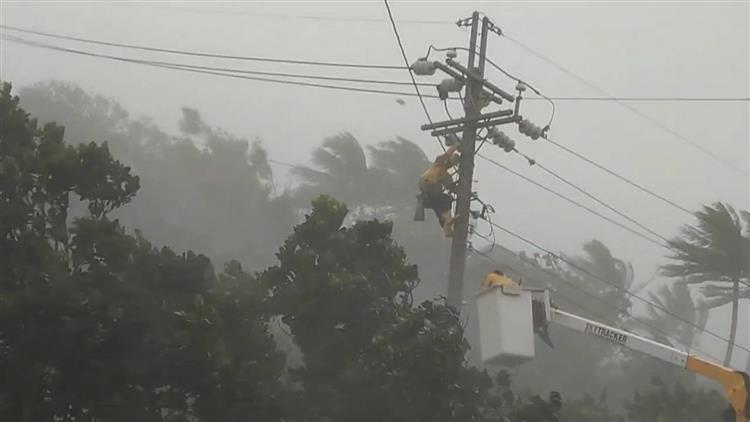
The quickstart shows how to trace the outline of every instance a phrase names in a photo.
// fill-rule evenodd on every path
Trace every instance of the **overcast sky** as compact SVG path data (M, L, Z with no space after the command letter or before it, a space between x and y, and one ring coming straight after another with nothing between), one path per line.
M489 15L505 33L617 97L749 97L748 3L634 2L429 2L392 2L392 7L410 62L424 54L428 46L467 46L468 34L454 25L408 22L418 20L453 22L477 9ZM197 107L208 122L239 136L261 139L274 159L303 164L322 138L346 129L368 145L399 135L416 142L431 155L439 151L435 140L418 129L427 120L416 98L406 97L400 106L395 97L222 78L54 52L2 41L0 77L19 86L52 79L70 81L123 103L133 115L149 116L166 129L176 131L181 106ZM165 3L147 2L2 2L2 24L87 38L203 52L309 60L398 65L404 64L382 2ZM615 102L560 102L549 136L690 209L718 200L748 209L749 115L748 102L627 103L745 171L731 169ZM556 251L576 252L587 239L600 238L619 256L634 262L638 283L647 280L664 260L665 250L566 203L482 160L477 162L476 190L497 208L496 221ZM666 237L673 237L681 224L691 222L689 217L541 141L532 141L509 129L520 149ZM603 95L506 39L491 36L488 49L490 58L551 96L599 96ZM123 56L269 71L296 72L408 81L406 70L340 69L246 62L232 62L132 51L31 37L58 45ZM487 146L483 153L549 186L586 203L591 201L518 158ZM548 119L548 108L542 102L526 102L521 111L540 126ZM510 92L516 84L488 67L488 78ZM747 345L750 315L744 306L739 337ZM434 120L446 119L441 102L427 100ZM531 248L498 233L499 242L514 250ZM709 327L726 336L726 318L713 317ZM706 348L721 351L722 344L705 339ZM458 105L451 104L453 115L462 114Z

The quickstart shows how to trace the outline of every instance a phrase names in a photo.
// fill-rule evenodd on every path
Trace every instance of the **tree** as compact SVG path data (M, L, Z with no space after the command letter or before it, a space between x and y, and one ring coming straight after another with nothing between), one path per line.
M349 210L342 204L322 195L313 202L312 210L278 251L279 264L266 270L262 276L271 288L271 307L289 327L304 357L303 366L291 369L292 379L304 389L295 397L300 418L339 420L468 420L479 418L480 405L489 385L486 376L465 366L464 356L468 348L457 313L450 307L429 301L413 307L411 293L418 282L417 268L408 263L404 252L391 238L391 224L377 221L360 221L348 228L342 225Z
M650 304L646 308L648 315L647 319L650 325L647 329L651 336L657 340L675 347L690 348L693 344L696 333L696 326L700 329L705 328L708 318L707 308L703 306L697 306L688 287L685 283L676 282L669 284L664 284L655 291L649 293ZM635 321L631 321L631 324L637 326Z
M67 139L72 143L94 140L106 140L112 153L139 174L142 188L127 206L116 209L112 214L126 226L139 229L148 234L148 239L160 245L170 245L178 250L199 249L217 263L237 259L247 268L260 270L273 262L273 250L267 245L280 243L296 219L288 194L275 191L273 176L264 150L259 142L249 142L210 125L197 110L184 107L178 136L172 136L148 119L135 119L116 101L86 92L73 84L52 81L24 88L21 92L21 104L41 121L62 123L66 128ZM71 208L73 213L85 213L73 201Z
M712 286L705 289L714 299L714 306L732 301L732 313L728 342L723 365L730 366L736 336L739 301L741 294L740 283L748 284L750 269L750 240L742 234L745 225L750 224L750 214L746 211L737 211L727 204L718 202L711 205L704 206L702 210L694 213L698 221L696 226L685 225L681 228L679 236L669 241L669 245L675 252L669 258L677 262L663 266L664 275L675 277L686 278L688 283L702 283L706 285L710 283L730 284L731 288L720 286Z
M0 390L0 420L114 421L119 420L198 420L277 419L280 415L280 377L283 361L268 330L264 308L265 290L234 261L216 280L209 258L191 252L176 254L168 248L156 249L139 234L132 236L110 214L134 198L140 183L128 167L113 158L105 144L65 145L62 127L49 123L42 128L22 110L7 83L0 94L0 262L0 370L3 374L3 386ZM68 221L71 198L87 204L88 214Z
M367 146L371 158L368 164L367 155L358 140L348 132L343 133L324 139L321 147L313 151L312 161L315 168L304 166L295 167L292 172L302 179L304 184L296 194L303 201L320 194L326 194L338 197L351 206L359 206L374 207L384 212L375 214L397 213L406 206L411 206L415 200L418 178L429 163L423 151L418 146L403 138L382 142L377 146Z
M633 392L633 398L624 403L624 407L630 420L637 422L669 421L692 422L719 421L724 420L728 407L725 399L720 393L714 390L689 390L680 384L676 384L671 388L658 378L652 378L650 387L645 393L637 391Z

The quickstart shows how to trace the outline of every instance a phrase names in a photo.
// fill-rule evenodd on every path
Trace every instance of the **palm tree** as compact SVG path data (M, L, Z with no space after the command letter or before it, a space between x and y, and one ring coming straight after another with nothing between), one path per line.
M633 283L634 273L632 264L614 257L608 247L598 240L595 239L583 244L584 256L570 258L578 267L569 269L580 278L586 284L586 288L594 292L609 303L615 305L620 309L628 309L631 305L628 295L624 292L629 290ZM617 287L605 284L600 279L606 280Z
M696 332L695 325L701 329L705 328L708 318L708 308L705 302L695 302L687 283L680 282L662 284L656 291L649 292L650 303L646 309L648 314L646 318L649 323L648 330L653 337L663 342L676 346L691 347L694 341ZM639 325L637 321L632 321L632 325ZM675 319L673 315L679 316L681 320Z
M313 167L303 166L295 167L292 173L303 180L304 186L297 192L304 200L310 195L325 193L337 198L352 206L366 206L381 209L385 207L402 206L413 203L417 188L418 177L430 163L425 154L417 145L403 138L382 142L377 146L367 146L371 159L369 164L364 150L358 140L347 131L323 140L321 147L313 151L312 161Z
M746 211L738 211L726 204L718 202L711 205L704 206L702 210L695 213L698 222L696 226L685 225L681 228L679 236L669 241L669 246L676 252L669 258L677 262L663 266L663 273L668 276L686 278L686 284L703 283L703 293L710 299L707 303L715 307L732 302L732 315L727 348L724 360L724 366L730 364L736 337L739 299L748 297L740 288L740 284L748 284L748 278L750 255L750 239L743 236L743 228L750 223L750 214ZM731 283L731 290L726 286L720 286L725 283Z
M363 193L368 191L367 186L370 182L370 176L365 153L359 142L349 132L344 132L324 139L321 147L313 151L312 158L313 167L299 166L292 169L292 173L302 179L305 185L300 190L306 203L308 199L304 193L310 193L314 196L322 193L330 195L349 204L360 202L363 198Z

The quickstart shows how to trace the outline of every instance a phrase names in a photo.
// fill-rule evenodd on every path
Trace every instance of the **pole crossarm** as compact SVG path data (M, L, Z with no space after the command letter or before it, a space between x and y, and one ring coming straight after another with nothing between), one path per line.
M467 123L477 123L481 121L499 117L511 116L514 112L514 110L502 110L494 112L483 114L478 117L474 119L465 117L457 119L449 120L422 125L420 128L424 131L428 130L437 129L444 127L449 126L459 125Z
M501 125L511 123L517 122L521 120L520 116L514 116L510 117L492 120L484 121L480 123L473 123L474 128L478 129L481 128ZM453 133L461 132L465 130L467 126L463 125L462 126L452 127L447 128L431 132L431 136L441 136Z
M486 80L470 70L459 63L449 58L450 59L446 59L446 63L450 66L456 69L467 77L480 84L486 88L490 90L504 99L510 102L514 102L516 97L506 92L492 83Z

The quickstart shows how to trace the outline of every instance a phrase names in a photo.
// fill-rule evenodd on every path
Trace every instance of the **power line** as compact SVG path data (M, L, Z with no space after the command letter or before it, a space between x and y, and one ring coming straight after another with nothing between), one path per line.
M702 328L693 322L685 319L676 314L665 307L657 303L644 298L632 292L625 288L603 278L585 268L578 265L572 261L545 248L536 243L505 228L493 222L492 224L495 228L499 229L508 234L566 263L572 267L602 282L607 284L624 293L630 297L638 299L643 302L695 328L729 344L731 343L728 339L705 328ZM750 353L750 349L744 347L735 343L733 346Z
M568 285L609 308L615 309L624 315L666 337L670 337L669 333L644 319L636 317L626 308L609 302L595 294L567 279L543 267L535 267L551 277ZM568 302L582 310L602 320L609 319L589 309L556 289L549 288L555 293L554 294L561 297ZM499 265L504 265L488 255L483 253L472 247L471 250L483 257ZM692 349L701 353L718 361L722 360L713 355L693 346ZM523 261L519 254L509 250L517 259Z
M384 0L384 2L393 31L406 67L407 68L415 90L419 99L426 116L431 125L433 122L421 94L409 62L395 22L389 5L388 0ZM445 147L440 138L437 138L441 147L445 152Z
M561 194L519 173L514 171L498 162L480 154L477 155L487 161L534 185L547 191L601 218L626 230L655 245L675 253L681 253L671 245L671 241L636 220L596 197L582 188L576 185L550 169L540 164L534 159L516 150L513 150L517 153L522 156L528 161L530 165L536 165L553 176L624 218L642 229L663 240L666 243L662 243L647 236L590 208L583 204ZM740 280L740 283L750 287L750 283Z
M535 165L549 174L593 200L630 222L636 225L640 228L657 237L665 242L665 248L672 250L667 244L670 241L665 237L661 235L615 208L584 189L543 165L536 160L529 157L517 150L515 150L516 153L524 157L528 161L531 166Z
M386 70L404 70L403 66L373 64L363 64L332 62L315 61L291 59L272 58L251 56L228 55L222 54L199 52L162 48L131 44L113 42L76 37L33 30L12 26L4 25L0 25L0 28L13 31L47 37L74 41L91 44L118 47L146 51L203 57L237 60L295 64L322 66L356 68L362 68Z
M728 166L734 170L747 176L748 172L727 160L681 134L654 118L623 101L617 100L617 98L598 86L588 81L571 70L557 63L551 59L506 34L502 35L507 39L533 55L548 63L582 83L604 95L630 111L678 139L690 145L704 154Z
M691 216L694 216L693 212L669 199L619 174L568 147L565 146L547 137L546 141L568 153L586 162L615 177L661 201Z
M257 77L248 76L222 72L203 70L190 65L185 65L177 63L162 62L127 58L123 57L90 52L83 50L72 49L28 40L19 37L3 35L2 38L8 41L46 49L75 54L143 65L161 68L180 70L188 72L242 79L300 86L314 87L348 91L412 97L417 97L417 95L411 92L393 91L325 84L312 83ZM423 97L439 99L439 97L434 95L423 95Z
M631 228L585 205L568 197L537 182L532 179L505 166L500 163L481 154L476 154L481 158L538 187L556 196L605 220L659 247L665 247L662 243L647 236L642 233Z

